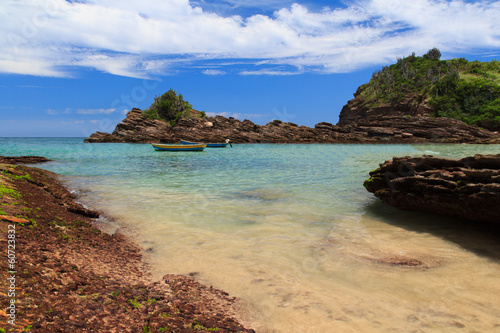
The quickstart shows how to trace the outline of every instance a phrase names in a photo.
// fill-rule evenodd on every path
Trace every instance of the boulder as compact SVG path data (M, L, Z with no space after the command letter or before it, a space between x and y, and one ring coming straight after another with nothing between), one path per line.
M484 222L500 224L500 154L496 155L480 155L459 159L449 159L430 156L393 158L393 161L387 161L378 168L370 173L370 179L364 182L365 188L379 198L385 203L401 209L427 212Z

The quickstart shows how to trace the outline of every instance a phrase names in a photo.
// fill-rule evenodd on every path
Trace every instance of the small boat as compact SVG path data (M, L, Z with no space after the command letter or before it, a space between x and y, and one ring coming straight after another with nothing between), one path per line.
M206 147L209 148L223 148L227 147L228 144L232 146L229 141L229 139L227 139L225 143L206 143ZM182 140L181 140L182 144L189 145L197 145L202 143L200 143L193 142Z
M202 151L208 146L205 144L194 144L190 145L184 144L165 144L153 143L152 145L156 151Z

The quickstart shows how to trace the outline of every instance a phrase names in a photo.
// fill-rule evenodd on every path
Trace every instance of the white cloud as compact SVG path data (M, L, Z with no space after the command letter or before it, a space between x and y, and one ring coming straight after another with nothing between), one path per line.
M225 72L220 70L212 69L206 69L202 71L203 74L208 75L223 75L227 73Z
M77 109L76 112L78 114L88 115L103 114L110 114L116 111L116 109Z
M63 112L61 113L66 114L71 114L92 115L101 114L108 115L113 113L117 110L115 109L81 109L65 108ZM50 115L58 115L59 113L57 110L49 109L45 111L47 112L46 113Z
M262 70L248 70L242 71L238 74L243 75L296 75L301 73L299 72L290 72L282 70L281 70L280 70L260 69Z
M64 0L3 0L0 6L1 25L0 30L0 72L44 76L69 77L73 67L86 67L117 75L144 78L154 75L172 73L187 67L197 68L207 60L227 60L226 68L214 69L207 67L199 70L208 75L220 74L231 71L231 63L239 63L237 71L243 74L265 74L270 75L291 73L289 66L294 66L298 72L347 72L370 65L391 62L414 51L419 55L433 47L438 47L444 53L481 51L496 52L500 49L500 1L481 1L469 3L463 0L415 0L411 1L393 0L360 0L347 7L312 12L303 5L296 4L275 11L272 16L256 15L244 18L240 16L224 16L204 11L187 0L158 1L154 0L89 0L70 3ZM260 0L227 0L217 3L236 7L268 7ZM290 4L285 0L274 0L273 7ZM266 64L265 68L254 68L259 64Z

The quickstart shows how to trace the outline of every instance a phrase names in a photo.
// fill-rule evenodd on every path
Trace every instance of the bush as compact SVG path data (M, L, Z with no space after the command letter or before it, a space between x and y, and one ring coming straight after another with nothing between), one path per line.
M500 86L491 80L484 78L477 78L469 80L460 79L454 87L446 94L439 94L430 100L430 104L436 111L438 116L452 117L463 121L472 125L476 125L493 130L500 130Z
M142 112L143 116L150 119L161 119L158 115L156 111L151 109L147 109Z
M432 60L439 60L441 57L441 53L439 49L435 48L431 49L422 57Z
M174 127L180 119L188 116L191 114L192 106L186 101L184 101L182 94L177 94L175 90L171 89L160 96L155 97L155 99L153 103L148 109L143 112L143 115L149 118L154 119L161 119L169 123Z

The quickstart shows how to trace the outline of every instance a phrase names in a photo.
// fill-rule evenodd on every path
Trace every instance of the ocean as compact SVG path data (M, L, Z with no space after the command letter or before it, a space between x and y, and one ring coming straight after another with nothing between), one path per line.
M151 265L153 277L158 280L166 273L190 274L203 283L226 291L240 299L239 306L248 315L246 321L258 332L496 332L500 329L500 244L497 233L461 220L422 213L401 211L384 205L362 186L370 171L391 157L429 155L458 158L477 154L500 154L500 145L457 145L280 144L233 144L233 148L207 149L202 152L157 152L148 144L84 144L82 138L0 138L0 155L41 155L55 161L36 166L61 174L63 183L79 194L81 203L105 213L106 217L95 222L105 232L121 232L131 237L144 251L146 262ZM390 265L384 261L392 258L408 258L423 263L419 268Z

